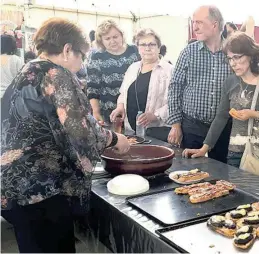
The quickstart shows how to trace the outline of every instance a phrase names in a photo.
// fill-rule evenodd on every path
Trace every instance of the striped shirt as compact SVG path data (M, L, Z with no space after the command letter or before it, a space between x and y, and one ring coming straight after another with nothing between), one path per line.
M87 93L89 99L98 99L100 105L101 113L103 116L105 121L109 121L109 115L116 107L119 94L119 90L121 86L125 73L130 65L140 59L136 46L128 46L126 50L123 54L119 55L113 55L106 51L102 52L100 51L92 53L89 61L87 65Z
M203 42L199 41L187 45L178 58L169 88L168 94L169 112L168 124L172 124L181 122L183 112L189 116L206 123L211 123L215 117L218 106L220 101L223 84L224 81L232 72L230 67L225 60L226 59L224 54L221 50L213 53L209 50Z

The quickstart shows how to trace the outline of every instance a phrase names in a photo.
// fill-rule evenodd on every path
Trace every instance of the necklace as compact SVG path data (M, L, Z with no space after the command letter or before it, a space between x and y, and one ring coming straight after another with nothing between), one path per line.
M245 99L246 97L246 96L247 89L249 85L248 83L244 89L243 88L244 81L240 78L241 93L240 97L242 98L240 99Z

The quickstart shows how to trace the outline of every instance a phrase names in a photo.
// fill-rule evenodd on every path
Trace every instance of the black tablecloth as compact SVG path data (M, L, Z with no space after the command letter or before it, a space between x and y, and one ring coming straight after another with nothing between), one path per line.
M139 211L126 204L125 197L118 196L108 193L106 185L110 179L108 173L104 179L93 180L92 193L92 205L90 222L92 230L99 239L113 252L149 253L153 252L162 253L176 253L178 251L163 241L156 235L155 230L161 227L158 223L150 219ZM237 187L259 196L259 177L240 170L209 158L189 159L184 159L180 157L181 149L174 149L177 155L173 162L172 166L166 173L171 171L192 169L197 167L210 173L211 178L216 179L223 179L235 183ZM168 175L162 174L153 177L149 177L150 187L150 191L165 189L175 186L175 183L168 179ZM171 145L153 139L152 144L158 144L168 146Z

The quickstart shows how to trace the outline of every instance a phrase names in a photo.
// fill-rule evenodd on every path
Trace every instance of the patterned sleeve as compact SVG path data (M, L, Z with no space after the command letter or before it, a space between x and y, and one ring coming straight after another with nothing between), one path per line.
M100 160L100 155L106 146L111 134L111 132L99 126L95 119L94 119L90 113L90 106L86 98L83 93L81 95L79 90L73 82L73 76L61 68L56 67L49 70L45 77L44 81L42 83L42 87L43 95L48 101L54 105L58 117L64 131L57 129L58 127L53 121L49 120L54 135L59 132L59 135L64 135L64 143L67 143L68 145L74 153L70 159L74 160L83 173L85 173L92 171L93 167L98 160ZM65 132L65 134L61 133Z
M188 50L186 47L181 53L177 61L168 90L168 101L169 117L167 123L171 125L177 123L181 122L182 118L182 100L184 88L186 85L186 74L188 66Z
M100 89L102 73L101 72L98 56L99 52L93 52L90 56L89 60L87 64L87 75L86 79L87 85L87 91L88 99L99 99L100 97Z

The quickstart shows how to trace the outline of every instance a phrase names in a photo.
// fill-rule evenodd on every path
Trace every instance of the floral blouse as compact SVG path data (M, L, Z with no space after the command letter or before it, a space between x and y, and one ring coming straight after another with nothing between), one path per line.
M91 176L96 162L100 159L100 155L106 146L111 133L99 126L91 114L91 108L86 96L82 91L74 75L64 68L46 60L35 60L25 65L6 91L1 101L1 201L2 209L10 209L13 204L26 205L36 203L57 194L79 197L83 200L88 200L91 184Z

